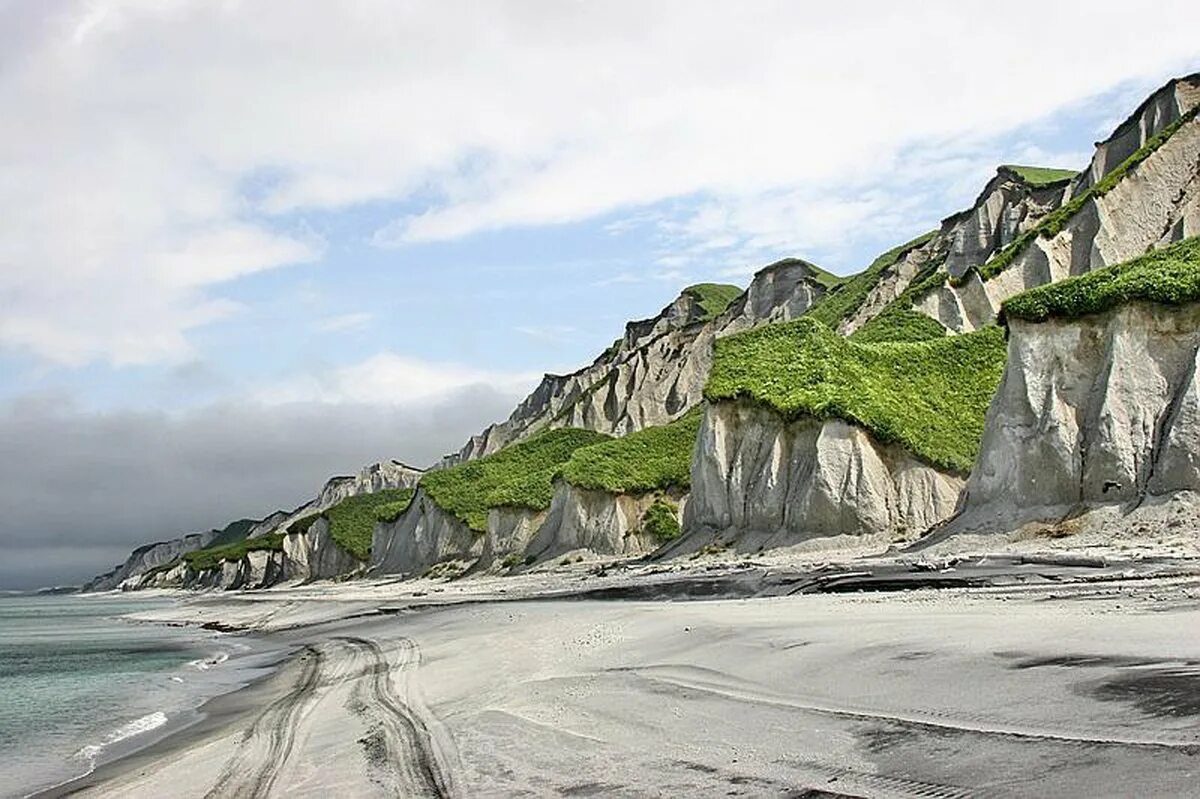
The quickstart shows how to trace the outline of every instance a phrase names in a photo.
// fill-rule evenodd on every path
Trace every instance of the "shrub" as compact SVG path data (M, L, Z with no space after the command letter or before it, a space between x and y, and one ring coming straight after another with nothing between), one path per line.
M641 522L642 530L660 541L669 541L677 538L682 534L678 518L678 506L668 500L660 498L651 505L643 515Z
M642 493L673 488L687 490L690 485L690 468L691 454L702 417L702 408L694 408L679 419L667 425L645 428L620 438L607 440L576 450L561 470L561 477L571 484L585 489L600 490L612 493Z
M711 401L744 399L760 403L789 419L810 416L820 419L838 418L863 427L881 442L895 442L930 464L962 474L969 470L977 454L987 407L1000 379L1007 354L1003 331L994 326L973 333L920 342L863 344L843 338L815 320L804 317L791 322L769 325L717 340L712 370L704 394Z
M421 486L432 501L445 511L453 515L478 534L486 531L487 513L490 508L512 507L542 510L549 507L552 496L552 480L576 450L608 439L606 435L573 428L564 428L546 432L482 458L442 470L427 473L421 480Z
M1200 237L1192 237L1126 262L1029 290L1007 300L1002 306L1002 316L1039 322L1051 318L1072 318L1104 311L1126 302L1143 301L1172 305L1200 301Z

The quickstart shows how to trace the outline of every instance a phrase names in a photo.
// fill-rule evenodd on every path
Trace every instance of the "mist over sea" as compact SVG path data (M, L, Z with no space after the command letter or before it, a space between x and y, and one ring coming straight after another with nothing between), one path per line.
M0 797L22 796L86 773L98 762L132 746L182 718L235 674L218 675L234 644L226 643L216 633L125 621L117 616L169 605L172 600L95 596L0 596Z

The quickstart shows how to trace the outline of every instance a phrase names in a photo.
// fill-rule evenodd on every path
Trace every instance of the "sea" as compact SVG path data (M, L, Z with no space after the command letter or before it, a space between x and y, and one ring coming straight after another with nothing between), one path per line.
M176 600L133 598L112 595L28 596L0 595L0 797L22 797L89 773L96 766L141 747L199 718L197 708L207 699L245 684L251 676L228 661L253 648L238 637L209 631L124 620L123 615L166 607Z

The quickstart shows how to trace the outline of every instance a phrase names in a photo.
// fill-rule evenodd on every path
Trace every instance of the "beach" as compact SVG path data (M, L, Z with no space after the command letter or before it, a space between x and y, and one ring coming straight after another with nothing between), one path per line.
M1199 581L1191 564L1173 563L1171 569L1106 579L1095 564L1047 583L1028 577L994 586L931 588L918 578L911 589L764 596L772 582L745 566L597 576L579 568L547 578L321 584L262 592L199 596L138 615L144 621L249 630L291 653L273 675L201 708L201 722L50 794L96 797L287 796L1035 796L1185 795L1195 787L1200 749L1200 640ZM715 573L723 579L704 601L619 599L640 585L695 585ZM619 591L594 599L597 582Z

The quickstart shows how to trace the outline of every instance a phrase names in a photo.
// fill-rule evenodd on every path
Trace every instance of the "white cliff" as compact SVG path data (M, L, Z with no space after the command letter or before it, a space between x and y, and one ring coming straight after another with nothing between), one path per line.
M690 495L683 516L684 537L663 551L671 555L692 551L715 542L744 551L792 545L816 539L846 536L901 539L918 533L952 514L964 479L923 463L898 446L881 444L863 429L840 420L820 420L806 416L791 422L766 407L742 401L718 402L707 407L693 455Z
M1057 521L1108 506L1129 511L1144 503L1179 492L1200 492L1200 387L1197 383L1197 353L1200 348L1200 303L1174 308L1144 303L1134 303L1078 319L1031 322L1011 319L1007 369L989 411L980 456L968 482L961 512L942 530L942 536L964 532L1009 532L1029 522Z

